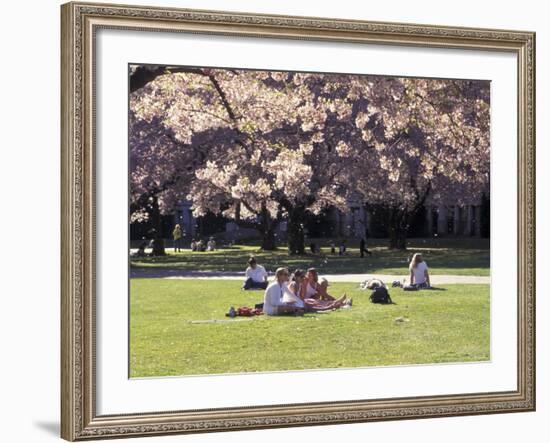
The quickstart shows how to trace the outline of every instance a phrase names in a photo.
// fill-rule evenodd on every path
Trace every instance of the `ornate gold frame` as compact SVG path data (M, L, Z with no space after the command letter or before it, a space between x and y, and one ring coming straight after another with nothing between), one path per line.
M61 211L62 255L61 350L61 436L70 441L100 438L236 430L479 414L535 410L535 34L531 32L464 28L266 15L72 2L61 6L62 144ZM305 404L98 416L95 411L94 326L95 271L94 100L94 32L100 28L108 28L321 40L337 42L361 42L430 47L463 48L514 52L518 59L518 335L518 382L516 391L457 395Z

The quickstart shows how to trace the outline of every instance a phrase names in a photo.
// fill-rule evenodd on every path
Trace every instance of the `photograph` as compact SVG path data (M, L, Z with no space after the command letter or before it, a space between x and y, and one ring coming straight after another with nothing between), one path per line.
M487 362L491 360L491 79L414 77L333 72L313 72L206 66L162 65L133 62L128 63L128 210L129 322L128 365L130 378L228 374Z
M545 264L550 262L550 208L545 190L550 188L550 135L543 124L550 119L550 81L548 7L543 1L527 0L515 5L464 0L454 6L433 0L379 2L274 0L133 0L127 4L103 0L34 0L5 3L3 24L2 162L2 301L2 442L41 443L110 441L206 443L367 443L541 442L548 433L550 412L550 358L544 350L550 338L550 297L545 297Z
M60 28L60 293L60 435L69 440L260 430L267 435L274 428L330 426L395 421L396 430L412 419L435 418L447 429L449 418L536 410L535 43L535 26L519 27L484 16L460 23L434 18L432 24L395 15L393 21L353 4L347 15L307 8L300 11L197 9L163 5L130 5L72 2L61 5Z

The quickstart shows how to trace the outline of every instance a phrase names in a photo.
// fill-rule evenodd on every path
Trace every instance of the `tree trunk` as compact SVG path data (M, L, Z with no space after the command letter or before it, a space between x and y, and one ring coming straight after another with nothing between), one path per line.
M480 231L481 237L486 238L490 238L490 198L484 192L481 198L480 221L479 219L480 227Z
M152 256L162 256L166 255L164 246L164 242L162 236L162 221L159 207L157 197L153 197L150 213L154 232L153 233L153 241Z
M389 228L390 244L390 249L406 250L407 230L399 228Z
M258 221L253 221L241 219L240 214L240 205L236 211L235 222L241 227L255 229L259 232L261 239L261 250L271 251L276 250L276 242L275 231L279 223L279 219L273 219L270 214L265 205L264 205L258 217Z
M415 190L416 198L414 205L407 208L392 207L386 208L387 211L388 231L390 239L390 248L393 249L406 250L406 242L410 225L414 217L423 206L425 203L427 197L431 191L431 182L428 183L424 190L419 190L413 175L411 178L411 188Z
M272 251L276 249L275 230L278 224L278 220L274 220L271 216L265 204L262 207L261 215L260 219L261 223L260 228L260 233L262 237L261 249L267 251Z
M388 229L390 244L390 249L406 250L406 244L409 222L411 215L408 211L394 208L389 208Z
M272 251L276 250L276 242L275 233L273 228L270 228L260 233L262 234L261 249L265 251Z
M296 206L289 212L288 231L288 247L289 255L301 255L305 254L304 222L305 222L305 206Z

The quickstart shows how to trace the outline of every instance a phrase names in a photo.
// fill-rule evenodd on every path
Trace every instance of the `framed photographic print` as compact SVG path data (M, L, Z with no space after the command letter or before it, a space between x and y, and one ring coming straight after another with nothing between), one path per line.
M70 2L62 6L62 437L68 440L236 430L528 411L535 410L535 33L523 31L480 29Z

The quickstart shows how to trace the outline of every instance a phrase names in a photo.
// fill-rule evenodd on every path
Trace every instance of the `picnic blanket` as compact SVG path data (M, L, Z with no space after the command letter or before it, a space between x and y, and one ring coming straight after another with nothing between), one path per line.
M263 313L263 309L259 308L254 308L243 306L245 307L240 307L235 310L233 307L230 308L228 313L226 313L226 316L232 318L237 316L250 317L257 315L262 315Z

